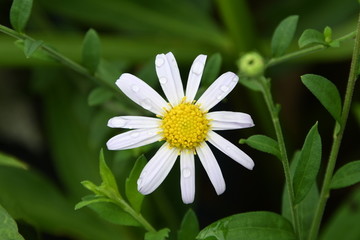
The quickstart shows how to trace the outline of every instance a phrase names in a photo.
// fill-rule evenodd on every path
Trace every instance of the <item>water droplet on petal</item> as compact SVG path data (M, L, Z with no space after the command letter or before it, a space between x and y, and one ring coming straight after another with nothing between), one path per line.
M226 92L229 90L229 87L225 85L223 85L220 87L221 91Z
M111 119L111 123L110 121L111 126L117 127L121 128L121 127L125 126L125 125L127 122L128 121L120 117L118 117Z
M140 88L138 87L140 86L135 85L134 84L131 88L133 92L138 92Z
M196 75L200 75L203 71L204 67L204 64L200 62L195 62L192 69L192 72L196 74Z
M236 74L232 80L232 82L238 82L238 76L237 78Z
M223 99L223 95L221 94L220 93L217 97L218 101L219 100Z
M164 63L165 62L163 58L161 57L157 57L155 61L155 65L158 67L162 66Z
M162 84L166 84L167 82L167 78L165 77L161 77L160 79L159 77L159 82Z
M191 172L189 168L186 168L182 169L182 176L185 178L189 178L191 176Z
M149 99L145 99L141 101L141 106L145 109L149 110L152 108L151 101Z
M133 138L137 138L140 134L137 132L133 132L129 135Z

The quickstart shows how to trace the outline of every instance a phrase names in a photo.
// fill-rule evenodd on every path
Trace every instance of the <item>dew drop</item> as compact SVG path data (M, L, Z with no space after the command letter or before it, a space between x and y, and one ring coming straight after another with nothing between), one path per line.
M152 108L151 103L151 101L149 99L145 99L141 101L141 106L145 109L150 110Z
M161 57L157 57L155 61L155 65L158 67L162 66L164 63L165 62L163 58Z
M216 98L219 100L223 99L224 98L222 94L219 94Z
M165 77L161 77L160 79L159 77L159 82L162 84L166 84L167 82L167 78Z
M192 72L196 74L197 75L203 74L202 73L204 68L204 64L200 63L202 62L197 62L195 63L194 64L194 65L192 69Z
M133 92L138 92L140 88L138 87L140 86L135 85L134 84L131 88Z
M182 176L185 178L189 178L191 176L191 172L189 168L184 168L182 171Z
M114 127L118 127L120 128L125 126L127 122L128 121L120 117L116 117L116 118L111 119L110 124L110 126Z
M229 90L229 87L225 85L223 85L220 87L221 91L226 92Z

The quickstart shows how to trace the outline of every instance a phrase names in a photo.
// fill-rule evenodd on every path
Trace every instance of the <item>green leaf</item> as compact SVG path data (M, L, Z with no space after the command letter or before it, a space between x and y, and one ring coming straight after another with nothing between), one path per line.
M274 57L278 57L283 55L289 46L294 36L296 29L298 20L298 16L294 15L295 16L290 16L286 18L282 21L280 23L275 30L273 35L272 37L271 44L272 56Z
M78 209L82 207L87 206L97 213L99 216L108 221L112 223L121 225L130 226L140 226L139 222L126 212L120 207L114 203L113 204L112 200L105 197L101 197L93 195L88 195L83 198L81 202L77 204L75 209Z
M326 43L324 38L324 34L314 29L306 29L301 36L298 41L298 44L300 48L302 48L308 45L313 44L321 44L325 45Z
M296 239L292 226L288 220L278 214L271 212L260 211L258 212L251 212L238 214L221 219L213 223L201 230L196 239L206 239L212 237L211 239L223 240L237 240L241 239L252 240L291 240Z
M337 170L332 179L331 184L331 188L335 189L340 188L347 187L357 183L360 182L360 160L359 160L348 163Z
M304 142L301 152L299 161L296 167L293 179L294 192L295 196L295 204L300 203L306 196L315 182L316 182L316 177L318 173L321 161L322 146L320 134L318 132L317 126L317 122L310 130Z
M341 239L352 240L356 240L360 239L360 230L359 226L360 218L360 189L356 189L351 195L351 196L341 203L340 207L339 207L327 222L323 229L322 233L319 239L322 240L336 240Z
M184 216L184 217L181 223L180 229L178 232L178 240L195 240L196 237L199 232L199 223L197 217L195 213L192 209L189 209Z
M239 83L240 83L244 86L254 91L260 91L262 90L262 86L261 85L257 79L244 76L239 76Z
M40 40L35 40L25 39L24 44L24 53L26 57L26 58L30 58L39 48L44 42Z
M140 193L137 189L137 181L144 166L146 165L147 161L144 155L143 155L139 157L135 163L133 168L129 176L126 180L125 187L125 192L128 200L133 208L136 212L140 212L142 203L144 198L144 195Z
M0 166L2 165L15 167L24 169L28 169L28 165L25 163L12 156L5 154L1 152L0 153Z
M204 86L207 87L216 80L219 75L220 70L222 62L222 57L220 53L216 53L212 55L207 59L203 74L202 79L202 85L205 84Z
M163 240L167 239L169 235L170 229L166 228L165 228L163 229L162 229L156 232L148 232L145 234L145 238L143 239L148 240Z
M88 102L89 106L95 106L103 103L110 99L112 96L113 98L113 92L112 92L107 89L100 87L98 87L91 91L88 98Z
M102 186L107 189L111 190L114 192L118 193L118 189L117 184L115 178L106 163L103 152L103 149L101 149L100 154L100 175L103 182L102 181Z
M18 228L16 223L14 220L2 206L0 204L0 239L9 240L24 240L24 239L18 232Z
M19 32L23 32L24 28L25 28L31 13L32 5L33 1L31 0L13 0L13 2L10 11L10 22L12 26L15 30Z
M281 159L279 147L277 141L267 136L263 135L254 135L246 139L241 139L240 142L241 144L245 144L244 143L257 150L271 154Z
M101 45L99 37L95 30L91 29L89 29L86 34L84 38L82 52L82 62L85 67L93 74L95 73L98 67L100 61L101 53Z
M327 110L336 121L340 122L341 112L341 98L336 86L332 82L325 78L321 76L312 74L307 74L300 77L303 83L313 94Z

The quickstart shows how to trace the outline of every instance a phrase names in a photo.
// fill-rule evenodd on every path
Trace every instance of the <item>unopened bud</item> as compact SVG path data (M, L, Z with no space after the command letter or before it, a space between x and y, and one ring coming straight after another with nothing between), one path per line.
M250 77L253 77L262 75L264 71L265 64L262 56L256 52L251 52L242 56L238 61L238 66L240 70L240 72Z

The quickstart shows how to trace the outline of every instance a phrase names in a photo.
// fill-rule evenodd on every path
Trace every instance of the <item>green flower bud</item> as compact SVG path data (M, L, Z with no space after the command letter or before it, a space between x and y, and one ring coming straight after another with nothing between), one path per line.
M324 30L324 35L325 41L326 43L330 43L332 40L332 29L328 26L326 26Z
M265 66L264 61L262 56L256 52L251 52L242 56L238 61L238 66L240 70L240 72L250 77L253 77L261 75L264 71Z

